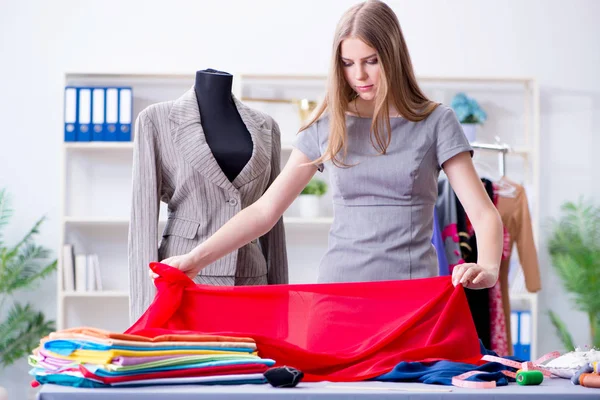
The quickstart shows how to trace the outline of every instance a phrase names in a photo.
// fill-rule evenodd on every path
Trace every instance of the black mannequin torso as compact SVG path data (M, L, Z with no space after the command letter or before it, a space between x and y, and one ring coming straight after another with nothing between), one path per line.
M211 69L197 71L194 89L197 98L202 126L208 146L221 169L231 182L235 179L250 159L253 151L253 143L251 135L239 114L231 94L233 77L228 73Z

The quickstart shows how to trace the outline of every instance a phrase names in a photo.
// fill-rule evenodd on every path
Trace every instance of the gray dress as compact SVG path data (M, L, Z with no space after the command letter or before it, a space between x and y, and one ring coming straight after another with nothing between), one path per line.
M391 118L392 135L387 155L379 155L370 142L369 133L372 119L347 115L348 151L346 164L358 164L348 168L337 167L329 161L319 167L320 171L329 170L333 199L334 221L329 233L328 249L319 266L319 282L341 282L399 280L438 276L437 254L431 242L433 227L433 212L437 197L437 179L443 163L461 152L473 152L452 109L441 104L424 121L412 122L400 117ZM312 160L319 158L326 150L329 131L329 117L325 116L304 131L298 133L293 145Z

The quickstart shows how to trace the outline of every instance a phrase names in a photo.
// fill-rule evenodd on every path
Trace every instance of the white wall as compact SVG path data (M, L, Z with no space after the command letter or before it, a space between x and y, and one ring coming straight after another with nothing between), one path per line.
M61 105L64 72L124 72L189 73L208 67L234 72L257 73L322 74L327 72L332 34L340 14L356 1L285 1L271 0L185 1L59 0L51 2L36 0L3 0L0 8L0 187L6 187L13 196L16 212L6 238L16 240L43 213L50 218L43 227L39 243L56 248L59 242L59 158L62 135ZM500 1L454 0L400 1L388 1L398 14L418 75L534 76L539 79L541 90L542 177L541 200L542 219L556 215L561 202L583 195L599 199L600 190L593 185L600 176L593 158L600 141L600 28L596 20L600 13L600 2L592 0ZM541 259L544 290L541 295L542 309L553 308L571 325L577 343L588 343L587 323L583 315L573 310L549 264L549 259L542 244ZM23 363L0 373L0 384L12 390L11 399L25 397L28 367ZM51 317L55 316L55 281L49 278L40 289L23 297L31 299ZM561 348L548 319L541 316L541 352Z

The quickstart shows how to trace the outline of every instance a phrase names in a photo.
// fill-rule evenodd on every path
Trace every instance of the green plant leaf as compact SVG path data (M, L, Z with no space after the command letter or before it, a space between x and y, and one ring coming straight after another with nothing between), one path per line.
M8 196L5 189L1 189L0 192L0 248L3 243L3 237L2 228L7 225L9 221L12 216L13 211L10 207Z
M566 326L558 316L553 311L549 310L548 313L552 323L557 331L557 334L564 346L566 351L573 351L575 348L573 340Z
M327 191L327 185L323 180L317 179L312 179L306 186L301 193L301 195L315 195L320 196L324 195Z
M598 333L595 327L598 325L596 316L600 315L600 267L600 208L580 198L577 202L565 202L561 207L561 217L557 220L551 220L552 228L548 240L548 247L553 267L560 278L566 291L569 293L576 308L589 315L592 340L598 346Z
M57 262L55 260L43 267L40 267L40 262L48 259L49 255L49 251L39 246L30 244L25 247L21 253L4 266L0 279L0 293L10 294L16 290L29 287L35 283L39 279L46 277L56 269Z
M14 291L30 287L56 270L57 260L50 261L50 250L32 243L34 236L39 232L39 228L46 218L42 216L30 230L16 245L9 247L4 244L3 237L0 235L0 315L7 316L0 323L0 366L8 366L31 351L38 343L40 339L54 329L54 322L46 320L42 313L33 309L31 305L22 306L16 303L8 311L3 308ZM7 194L5 189L0 189L0 234L8 221L13 212L10 208Z
M9 259L13 257L18 254L21 249L23 245L29 244L33 237L35 235L39 233L39 227L44 221L46 217L43 217L38 220L26 235L22 238L20 242L7 252L7 258Z
M0 364L4 366L8 366L29 353L38 345L41 338L47 335L55 329L54 321L47 321L42 313L34 310L30 304L23 306L19 304L15 304L9 313L7 318L0 326Z

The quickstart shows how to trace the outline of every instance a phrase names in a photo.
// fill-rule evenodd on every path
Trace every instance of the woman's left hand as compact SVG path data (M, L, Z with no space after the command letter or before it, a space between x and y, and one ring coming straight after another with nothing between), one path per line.
M452 282L454 286L461 284L466 288L473 289L481 289L493 287L496 283L498 279L498 267L494 266L485 266L473 263L457 264L453 269L452 276Z

